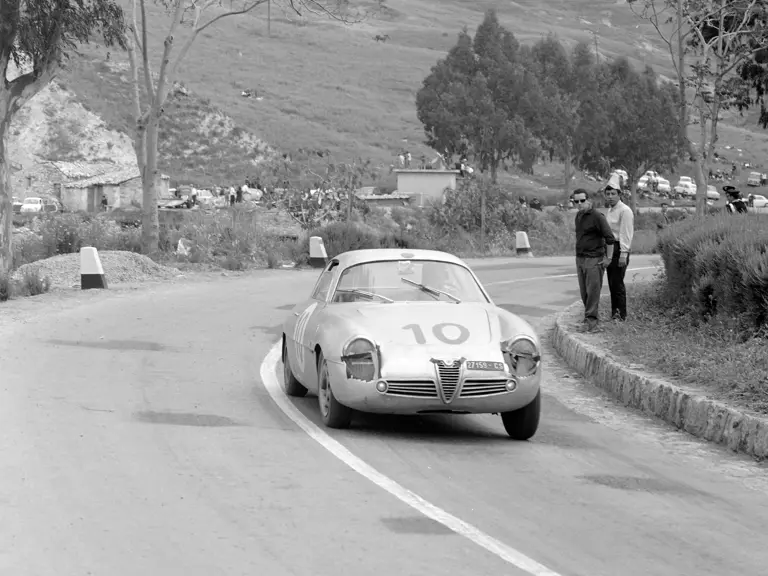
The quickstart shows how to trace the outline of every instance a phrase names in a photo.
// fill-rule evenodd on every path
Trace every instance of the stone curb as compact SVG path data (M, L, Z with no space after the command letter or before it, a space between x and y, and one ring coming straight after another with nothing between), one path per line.
M583 309L582 303L578 301L555 315L554 329L551 334L552 345L571 368L577 371L598 387L608 392L627 406L641 410L665 421L695 436L762 460L768 457L768 419L745 413L721 403L695 394L652 375L628 367L608 357L604 350L580 340L566 324L568 317L573 316L575 311Z

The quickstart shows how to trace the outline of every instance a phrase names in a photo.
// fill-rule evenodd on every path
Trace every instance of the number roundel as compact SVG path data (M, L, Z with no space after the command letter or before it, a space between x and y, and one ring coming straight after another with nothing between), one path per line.
M455 323L440 323L432 326L432 332L435 338L446 344L453 345L459 345L464 343L470 338L470 332L465 326ZM403 330L408 330L412 331L415 339L418 344L426 344L426 340L422 328L417 324L410 324L402 327ZM459 332L455 337L450 337L445 334L446 328L453 328Z
M460 324L452 323L441 323L434 326L432 329L434 336L444 343L454 345L459 345L467 341L470 337L470 333L468 329ZM445 331L447 327L453 327L459 331L458 335L454 338L450 338L446 336Z

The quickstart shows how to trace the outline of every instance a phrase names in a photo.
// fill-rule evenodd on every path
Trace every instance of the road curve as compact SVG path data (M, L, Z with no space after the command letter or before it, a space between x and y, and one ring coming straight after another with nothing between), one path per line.
M307 434L275 404L259 378L265 360L288 309L309 291L317 272L282 271L181 286L161 287L105 298L28 322L0 341L0 498L5 512L0 527L0 574L48 575L75 574L292 575L333 576L344 570L364 575L531 574L420 513L359 474ZM544 416L539 434L527 444L508 441L497 417L359 418L352 429L327 434L377 471L442 511L561 576L764 574L768 558L761 536L768 521L768 482L763 468L619 408L586 386L550 357L546 365ZM571 257L481 263L476 269L498 303L534 322L578 298ZM306 422L318 423L314 397L291 401ZM652 275L653 258L637 256L628 277Z

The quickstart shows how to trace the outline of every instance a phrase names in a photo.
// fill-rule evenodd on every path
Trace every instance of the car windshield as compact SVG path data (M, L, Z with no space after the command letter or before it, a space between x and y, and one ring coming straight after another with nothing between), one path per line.
M27 198L25 201L25 203L30 204L41 204L42 202L43 201L39 198Z
M480 286L468 269L463 266L453 263L427 260L403 260L369 262L348 267L342 274L331 302L390 301L400 302L419 301L464 302L488 302Z

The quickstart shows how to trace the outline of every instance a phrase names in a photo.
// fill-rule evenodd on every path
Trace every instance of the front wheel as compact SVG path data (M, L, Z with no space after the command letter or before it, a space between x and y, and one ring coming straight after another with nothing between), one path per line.
M537 431L540 419L541 405L541 391L539 390L532 402L525 406L516 410L502 413L501 418L505 429L511 439L523 441L527 440L534 436Z
M318 401L321 418L325 426L332 428L349 428L352 418L352 410L338 402L332 390L327 363L321 352L318 359Z
M308 391L296 378L292 370L288 353L287 345L284 342L282 354L283 366L283 385L286 395L293 397L304 397Z

